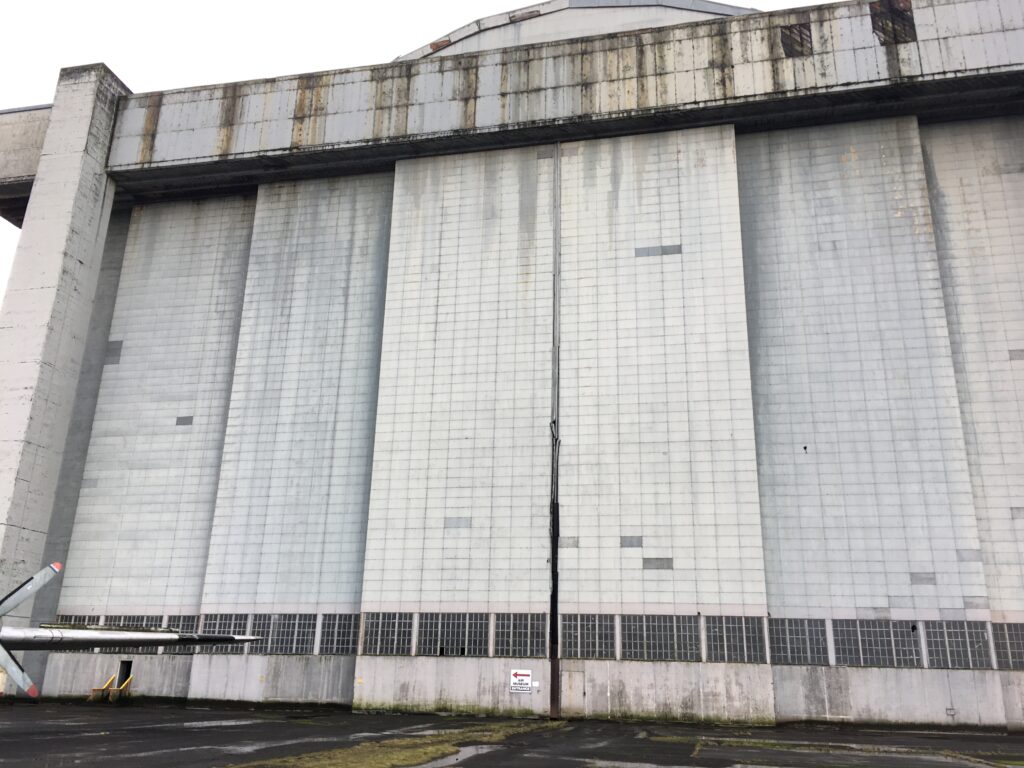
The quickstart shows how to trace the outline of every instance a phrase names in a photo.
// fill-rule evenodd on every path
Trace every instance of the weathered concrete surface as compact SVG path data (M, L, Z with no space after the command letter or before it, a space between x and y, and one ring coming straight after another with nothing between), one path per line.
M20 198L27 198L40 158L51 111L49 105L15 110L0 111L0 168L3 179L0 183L0 214L19 226L24 212L22 206L15 201Z
M1009 672L1000 673L1000 680L1002 687L1003 702L1007 729L1011 731L1024 731L1024 674Z
M884 46L873 32L868 0L703 22L361 68L137 95L122 103L109 169L124 190L140 195L160 195L173 186L192 189L255 184L257 180L385 167L398 158L569 137L582 138L675 126L735 122L757 126L862 117L880 112L960 114L969 102L973 109L1001 110L1019 90L1024 68L1024 20L1018 0L980 0L970 3L923 0L914 3L916 41ZM779 28L794 24L808 24L814 50L804 55L786 56ZM0 186L26 179L23 159L9 166L0 161Z
M234 701L351 704L355 656L219 655L201 654L189 655L122 653L49 653L43 695L55 697L84 696L118 670L120 659L133 660L133 693L152 697Z
M0 592L4 592L39 568L52 509L101 265L102 250L114 189L103 169L118 100L127 90L105 67L97 66L62 70L32 193L0 317ZM23 604L12 618L25 619L30 615L31 603Z
M125 654L97 653L49 653L42 695L49 697L88 697L92 688L102 686L110 676L118 673L121 659L132 660L132 691L135 695L169 698L184 698L188 695L190 675L193 657L188 655L161 655L130 653Z
M948 0L920 0L914 4L918 40L900 45L882 45L873 32L868 0L728 19L451 57L132 96L123 102L109 163L114 178L140 191L183 175L205 176L208 183L242 182L293 164L316 165L322 174L339 162L385 162L391 157L528 141L540 134L590 136L604 130L650 129L670 123L723 122L721 110L756 106L761 119L808 107L807 98L831 115L845 102L865 99L875 114L887 97L905 109L923 85L959 84L958 106L981 97L999 72L1020 78L1024 64L1024 23L1017 0L978 0L962 22ZM815 51L809 55L788 58L781 47L779 26L809 23ZM965 89L964 79L982 74L991 78Z
M353 708L366 710L435 711L547 715L549 702L549 663L546 659L426 657L359 656L354 683ZM513 669L530 670L535 687L532 694L510 692L510 674Z
M206 655L196 654L193 659L188 687L188 698L239 701L270 702L278 701L294 702L348 704L352 702L353 677L356 658L351 656Z
M770 666L762 664L726 664L581 660L564 659L561 663L562 690L561 697L562 715L568 717L617 717L713 721L734 721L765 724L775 722L775 697Z
M1019 722L1019 706L1015 718L1004 705L1004 686L1019 692L1024 682L1024 673L986 670L905 669L804 666L779 666L772 666L776 715L779 722L808 720L875 723L1005 727Z

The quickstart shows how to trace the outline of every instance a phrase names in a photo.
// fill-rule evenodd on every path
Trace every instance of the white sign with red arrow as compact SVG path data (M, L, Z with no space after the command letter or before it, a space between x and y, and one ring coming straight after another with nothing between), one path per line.
M512 669L510 676L510 692L515 693L532 693L532 670Z

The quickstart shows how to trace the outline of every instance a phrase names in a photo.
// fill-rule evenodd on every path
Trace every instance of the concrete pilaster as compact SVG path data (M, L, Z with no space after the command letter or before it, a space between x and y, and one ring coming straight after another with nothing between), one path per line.
M0 313L0 594L6 591L39 568L56 493L63 452L69 428L114 190L104 170L120 96L130 92L105 66L100 64L61 70L52 111L8 287ZM11 619L27 619L32 606L24 604Z

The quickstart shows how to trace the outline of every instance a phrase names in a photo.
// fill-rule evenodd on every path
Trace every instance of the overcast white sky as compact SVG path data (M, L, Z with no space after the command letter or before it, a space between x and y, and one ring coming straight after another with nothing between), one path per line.
M154 4L135 0L29 0L4 4L4 39L0 51L0 109L51 103L59 68L103 61L135 92L141 92L385 63L478 18L530 4L528 0L455 0L315 3L308 0L295 6L221 0L180 0ZM17 243L18 230L0 218L0 295L4 294ZM733 4L769 10L811 4L806 0L738 0Z

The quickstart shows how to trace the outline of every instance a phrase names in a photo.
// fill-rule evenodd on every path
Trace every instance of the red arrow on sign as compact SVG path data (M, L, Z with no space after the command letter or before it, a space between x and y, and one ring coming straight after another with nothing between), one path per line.
M514 678L527 677L530 675L528 674L522 674L518 672L513 672L512 675Z

